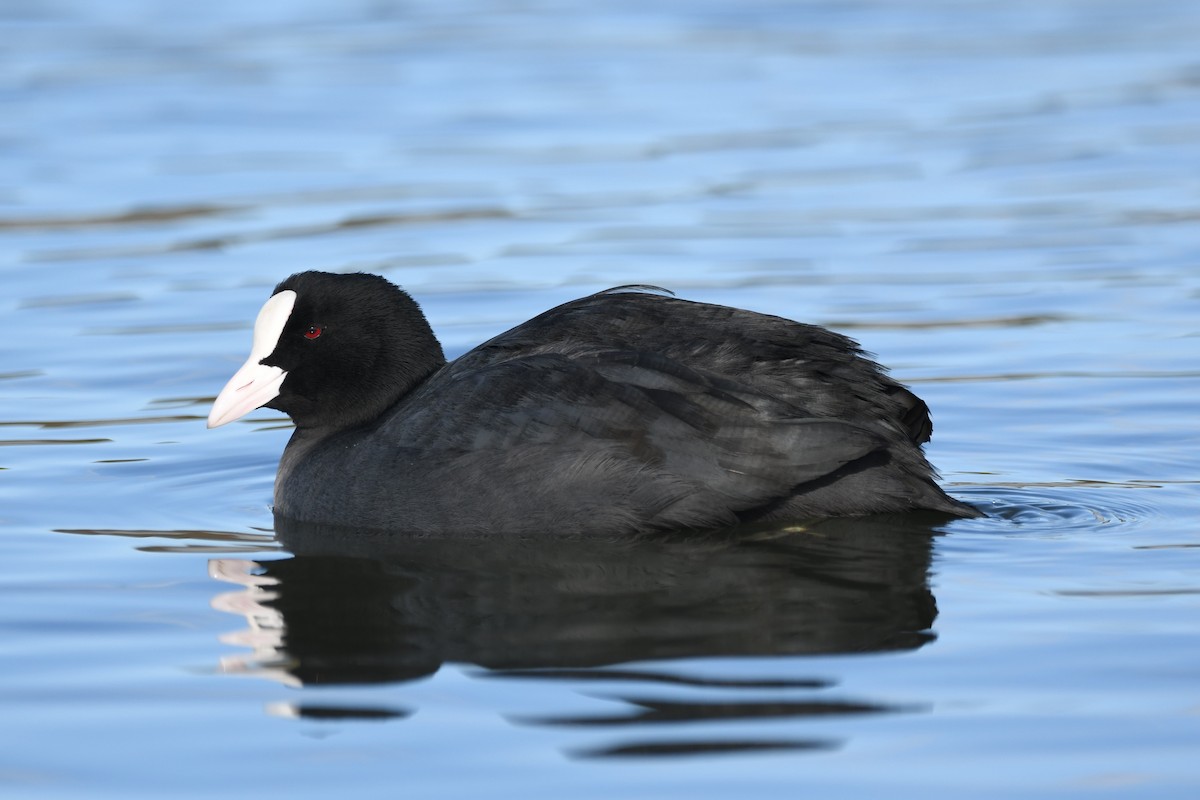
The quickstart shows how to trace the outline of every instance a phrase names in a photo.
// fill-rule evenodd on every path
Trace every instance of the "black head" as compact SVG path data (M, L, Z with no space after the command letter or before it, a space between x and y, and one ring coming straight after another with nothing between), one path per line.
M209 426L226 423L261 405L286 412L300 428L343 429L372 421L445 363L443 352L417 303L406 293L380 276L365 274L336 274L311 271L298 273L278 284L257 320L251 358L216 400Z

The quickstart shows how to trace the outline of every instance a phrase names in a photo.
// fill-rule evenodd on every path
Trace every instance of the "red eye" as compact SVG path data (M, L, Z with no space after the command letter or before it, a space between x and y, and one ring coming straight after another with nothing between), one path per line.
M303 334L306 338L311 340L316 339L321 336L323 330L322 326L312 325L305 330Z

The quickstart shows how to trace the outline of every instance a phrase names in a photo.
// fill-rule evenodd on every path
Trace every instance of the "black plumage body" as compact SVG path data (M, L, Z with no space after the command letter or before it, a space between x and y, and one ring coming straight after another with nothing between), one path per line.
M619 533L652 529L708 529L755 521L926 510L962 517L978 513L942 492L920 448L932 432L927 406L890 377L850 339L822 328L734 308L692 302L640 291L610 290L561 305L494 338L448 364L413 300L381 278L300 273L276 288L296 291L299 299L275 352L262 362L288 370L280 395L267 405L289 412L298 425L282 457L275 492L276 514L299 520L424 533ZM329 332L318 348L291 335L292 327L328 320ZM421 355L397 376L392 355L397 348ZM336 387L321 379L336 370Z

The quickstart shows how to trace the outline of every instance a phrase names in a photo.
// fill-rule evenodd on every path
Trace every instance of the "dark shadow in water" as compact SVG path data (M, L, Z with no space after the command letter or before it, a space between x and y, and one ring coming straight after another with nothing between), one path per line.
M775 751L823 751L837 749L841 743L837 741L820 739L802 740L777 739L773 740L730 740L633 743L600 748L574 750L570 754L576 758L659 757L705 756L746 753L759 753Z
M376 707L372 708L360 708L348 706L321 705L309 704L296 704L288 707L289 713L294 716L311 720L334 721L375 721L380 722L406 718L413 712L401 709Z
M434 674L445 663L478 665L487 677L511 680L564 680L627 688L617 698L622 714L511 719L516 724L607 728L695 722L748 722L915 710L828 697L831 681L810 676L700 678L670 665L618 670L611 665L708 657L862 653L915 649L931 641L936 605L927 580L935 526L909 517L819 521L799 528L760 528L716 535L607 540L550 537L513 539L425 538L299 524L276 518L276 534L291 558L255 562L232 558L212 562L214 575L247 588L217 598L216 607L246 616L251 628L228 639L255 648L253 657L232 660L230 669L267 674L298 685L355 684L407 681ZM766 750L828 749L836 740L680 739L620 743L574 754L583 757L669 755ZM704 693L703 698L680 700L680 692Z

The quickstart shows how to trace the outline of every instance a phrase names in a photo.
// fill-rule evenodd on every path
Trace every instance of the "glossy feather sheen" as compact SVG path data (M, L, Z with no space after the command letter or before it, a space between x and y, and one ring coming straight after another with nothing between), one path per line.
M428 533L619 533L645 529L714 528L755 520L855 515L925 509L966 517L977 512L942 493L919 447L931 431L926 405L863 356L854 341L827 330L747 311L631 291L609 291L567 303L496 337L447 365L412 299L380 278L303 273L280 284L298 292L294 326L319 321L305 316L320 313L328 327L317 348L306 350L285 330L276 358L290 374L273 406L293 414L298 427L282 458L275 492L276 514L300 520ZM400 368L387 356L393 349L424 350L430 340L438 356L394 381L387 373ZM357 364L360 386L338 358L339 351L377 354ZM350 388L366 407L385 409L361 421L347 405ZM329 413L322 413L323 372L337 368L338 387L329 387ZM357 311L372 317L353 330L337 318Z

